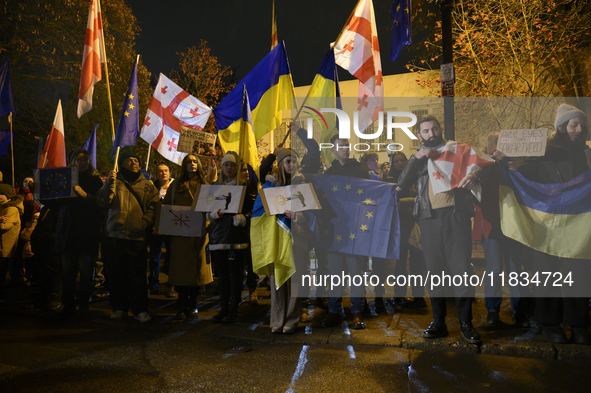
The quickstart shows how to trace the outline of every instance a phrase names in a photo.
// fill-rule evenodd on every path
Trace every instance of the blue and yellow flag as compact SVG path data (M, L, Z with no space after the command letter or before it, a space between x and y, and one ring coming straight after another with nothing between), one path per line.
M302 111L312 117L319 123L321 130L320 143L329 143L332 136L338 133L337 117L333 114L323 114L319 111L323 108L335 108L342 109L341 98L339 86L338 74L335 61L334 49L331 48L325 57L318 72L315 77L311 85L306 98L305 105ZM326 160L325 164L329 165L335 157L329 149L323 149ZM300 125L305 128L307 125Z
M282 111L292 109L295 94L284 42L280 42L263 60L257 64L249 74L238 83L213 111L221 145L225 151L239 151L240 132L243 106L242 107L244 86L248 89L248 94L252 115L255 140L259 139L279 126L282 121Z
M411 0L394 0L391 11L391 16L393 20L391 47L390 58L391 61L395 61L398 57L404 45L412 45L411 34Z
M528 180L515 169L506 167L501 170L500 177L500 198L501 228L504 235L534 249L551 255L568 258L587 259L591 258L591 192L591 170L565 183L549 184L541 184Z
M240 120L240 128L239 147L238 152L240 159L251 167L255 174L259 172L260 163L259 162L256 141L253 130L253 122L248 93L245 85L243 85L242 116Z
M312 175L309 176L318 196L322 209L315 212L320 232L320 238L316 247L331 251L336 251L349 254L392 259L399 259L400 245L400 228L396 198L395 187L390 183L341 176L327 175Z
M251 226L250 231L251 249L253 265L253 271L258 274L269 275L274 271L276 287L281 287L295 272L295 265L293 260L291 230L291 221L287 219L284 215L276 215L270 216L266 215L260 194L256 198L251 217ZM273 187L274 186L271 182L267 181L263 188Z

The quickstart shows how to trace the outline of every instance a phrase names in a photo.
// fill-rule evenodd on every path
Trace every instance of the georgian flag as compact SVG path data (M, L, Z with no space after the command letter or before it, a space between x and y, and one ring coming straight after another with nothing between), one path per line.
M383 97L384 93L381 62L373 4L371 0L360 0L348 23L345 27L340 37L334 46L336 63L346 70L359 80L358 100L359 122L359 129L363 130L374 121L378 119L379 111L383 111L384 105Z
M447 144L437 149L438 155L433 152L428 161L428 168L430 180L433 192L435 195L458 187L461 180L470 173L483 168L494 163L494 160L478 150L473 148L469 144L453 141L449 141ZM481 186L477 185L470 190L479 201L481 193Z
M185 91L161 73L143 124L140 137L150 144L165 158L179 165L187 154L177 151L179 141L181 126L189 127L198 130L202 130L211 114L212 109Z

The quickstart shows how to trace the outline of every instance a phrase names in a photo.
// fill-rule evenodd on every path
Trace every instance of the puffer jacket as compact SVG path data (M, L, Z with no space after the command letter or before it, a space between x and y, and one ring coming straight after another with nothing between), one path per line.
M96 200L99 207L108 208L107 227L108 237L131 240L145 241L147 237L147 230L151 228L154 224L156 207L159 201L159 196L157 188L141 174L138 178L130 184L122 176L118 176L115 182L111 184L107 181L97 193ZM129 184L141 200L140 201L130 192L125 183Z
M210 222L208 233L209 235L209 250L245 249L249 247L250 235L250 218L256 197L256 188L249 182L242 184L247 187L241 214L244 218L240 217L235 220L236 214L229 213L225 213L219 218L216 212L207 213L206 217ZM236 220L239 225L234 225ZM235 184L230 181L229 185Z
M21 222L20 217L24 211L24 199L21 195L17 195L0 205L0 216L7 216L7 219L5 223L0 223L0 257L9 258L14 256L16 249L21 227Z
M429 184L428 165L428 157L418 158L412 156L398 178L398 185L404 191L409 189L417 181L417 195L414 202L413 217L416 219L423 219L432 217L428 190ZM467 213L474 216L473 197L470 190L457 188L453 189L454 197L454 213ZM482 170L473 172L479 182L483 181L489 177L488 171Z

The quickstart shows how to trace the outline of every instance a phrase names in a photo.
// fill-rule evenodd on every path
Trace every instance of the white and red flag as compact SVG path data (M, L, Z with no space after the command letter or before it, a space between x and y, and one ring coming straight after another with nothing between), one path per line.
M443 146L437 149L437 153L432 153L428 161L428 170L433 192L435 195L456 188L464 177L471 173L494 163L494 160L478 150L473 148L468 144L454 141L450 141ZM472 188L473 195L480 201L481 189L479 185Z
M47 168L66 167L66 158L64 130L64 125L62 111L61 100L59 100L57 109L52 128L44 147L42 153L38 168Z
M94 86L102 78L101 73L101 64L107 60L104 51L104 43L100 2L99 0L91 0L84 47L80 85L78 97L79 99L77 111L78 118L92 109L92 101Z
M211 114L212 109L185 91L161 73L142 127L140 137L148 143L167 159L180 165L187 153L177 151L180 136L181 126L192 128L196 130L202 130Z
M358 100L359 124L359 130L364 129L374 121L378 119L379 111L383 111L384 105L383 97L384 93L381 62L373 4L371 0L360 0L357 5L349 21L334 46L336 64L345 69L359 80Z

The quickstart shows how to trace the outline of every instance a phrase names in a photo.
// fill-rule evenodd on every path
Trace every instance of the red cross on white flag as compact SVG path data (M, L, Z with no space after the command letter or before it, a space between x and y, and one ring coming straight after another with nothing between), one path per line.
M373 5L372 0L360 0L353 14L334 47L336 63L348 71L359 80L358 98L359 102L359 130L364 129L374 121L378 119L379 112L384 110L383 94L384 96L381 61Z
M141 132L140 137L150 144L163 156L174 163L181 164L182 160L188 153L177 152L181 126L189 127L198 130L202 130L211 114L212 109L185 91L161 73L160 78L153 95Z
M435 195L458 187L461 180L470 173L494 163L494 160L478 150L465 143L450 141L445 145L437 149L438 154L432 154L428 161L428 168L431 186ZM471 189L473 193L480 201L481 190L481 186L477 186Z
M102 79L101 70L101 66L106 60L104 49L100 1L98 0L91 0L87 25L83 56L80 85L78 97L79 99L77 111L78 118L91 110L94 85Z

